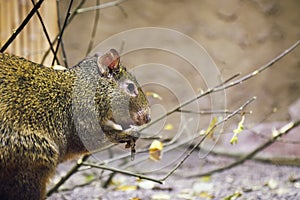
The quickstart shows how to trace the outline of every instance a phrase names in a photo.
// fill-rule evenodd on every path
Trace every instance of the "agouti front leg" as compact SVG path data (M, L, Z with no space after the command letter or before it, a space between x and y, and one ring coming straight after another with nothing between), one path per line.
M28 132L16 133L11 133L8 135L4 135L8 133L0 133L3 137L0 137L0 151L1 155L0 164L0 199L36 200L45 199L46 184L49 179L54 174L58 158L58 152L54 143L41 133L32 133Z
M40 167L42 168L37 169L33 168L29 168L25 171L22 169L15 171L11 176L4 178L6 179L1 179L1 190L2 194L0 194L0 199L15 200L40 200L45 199L46 188L45 187L47 182L51 175L51 173L54 170Z

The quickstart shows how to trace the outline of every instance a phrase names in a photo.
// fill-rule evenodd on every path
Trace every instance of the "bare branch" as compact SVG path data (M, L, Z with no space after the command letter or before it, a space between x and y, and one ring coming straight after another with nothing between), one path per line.
M178 110L189 104L203 97L212 93L227 89L236 85L240 84L249 79L252 78L258 74L269 68L275 63L294 50L300 44L300 40L299 40L279 55L266 64L260 67L256 70L249 74L244 76L238 80L224 85L227 81L224 82L220 84L220 85L210 89L208 89L204 92L193 98L174 108L165 114L159 117L140 130L141 131L149 127L163 119L174 113L180 111ZM236 77L238 75L234 75L231 79Z
M95 15L93 28L90 39L88 47L86 53L86 57L89 54L92 49L95 37L97 30L100 15L100 11L101 10L97 9ZM100 0L97 0L96 4L98 5L100 4Z
M277 131L275 132L274 136L264 143L248 154L242 157L238 160L235 162L228 165L224 167L219 168L211 171L199 174L196 174L188 176L189 177L198 177L207 176L216 173L224 171L239 165L252 158L258 153L272 144L276 141L281 137L289 132L296 127L300 125L300 121L295 121L297 122L291 122L287 124Z
M79 9L75 12L80 13L87 12L96 10L101 9L117 6L120 6L118 5L124 2L129 0L115 0L117 1L113 1L105 3L95 6L84 8Z
M227 116L222 120L217 123L212 127L210 129L206 134L206 135L203 136L198 143L196 143L193 147L183 158L166 176L161 179L161 181L163 181L165 180L177 170L184 162L199 146L214 130L216 127L232 118L232 117L236 115L240 112L243 111L246 106L253 102L256 98L257 97L253 97L246 102L239 108L229 115Z
M90 163L83 163L84 166L88 166L90 167L97 168L105 170L109 170L110 171L119 173L135 177L138 177L136 178L152 181L158 183L163 184L163 181L159 180L146 176L145 176L141 174L133 173L129 171L117 169L117 168L110 167L103 165L98 165Z
M90 156L92 154L88 154L86 155L85 155L77 161L76 165L75 165L68 171L66 175L61 178L58 183L55 184L54 187L51 188L47 193L47 197L51 196L53 193L57 191L59 187L65 183L71 176L77 172L79 168L83 165L83 162L87 160Z
M270 61L264 65L260 67L256 70L249 74L237 80L226 85L222 86L218 88L215 88L214 91L218 91L226 89L236 85L240 84L249 79L252 78L260 73L264 71L272 66L273 66L273 64L277 62L285 56L289 54L292 51L298 46L300 45L300 40L299 40L296 42L291 46L280 54Z
M39 0L32 9L26 17L22 22L21 24L16 30L2 47L1 46L0 52L2 52L3 53L9 46L20 33L30 20L35 13L40 7L44 0Z
M58 38L58 42L54 53L54 57L58 55L57 54L59 49L60 44L62 46L62 50L64 58L63 57L65 65L67 68L68 66L66 58L66 55L63 44L63 39L62 41L63 34L67 25L67 23L71 14L71 12L70 12L72 7L73 1L74 0L71 0L69 4L68 11L67 9L67 14L65 18L64 23L62 27L61 28L60 23L58 24L59 26L58 26L60 30L60 32ZM54 65L55 59L53 59L52 64L53 65ZM59 7L57 4L57 9L59 12ZM59 17L58 18L59 20Z
M87 1L85 0L81 0L81 1L75 9L75 13L74 11L70 16L68 21L67 22L66 27L67 27L77 14L76 10L80 9L84 4ZM50 52L50 47L45 53L42 59L41 63L42 65L45 61L47 57ZM52 42L51 44L52 44L51 46L55 44L57 42L59 35L58 33L55 38Z
M51 40L46 27L43 21L42 17L39 12L40 11L36 10L36 13L42 26L42 28L48 43L50 47L52 53L53 53L55 61L58 63L56 64L60 64L58 59L56 55L55 54L54 48L53 47L51 43ZM34 7L36 5L34 1L35 0L31 0L31 1Z
M234 112L229 110L224 109L226 110L202 110L198 111L186 110L179 109L178 112L187 113L194 114L203 115L218 114L230 114ZM238 114L252 114L252 111L244 111L240 113Z

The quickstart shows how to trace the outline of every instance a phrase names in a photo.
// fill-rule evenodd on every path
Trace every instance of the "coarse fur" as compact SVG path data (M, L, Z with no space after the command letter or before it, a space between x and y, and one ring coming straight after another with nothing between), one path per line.
M128 72L121 64L115 50L111 50L110 52L101 56L96 55L82 61L77 65L67 70L55 70L32 62L23 58L7 54L0 54L0 199L45 199L46 184L55 171L57 164L76 155L87 153L87 149L80 134L86 130L94 134L105 135L111 142L128 142L135 141L138 136L122 130L115 130L115 126L130 129L130 125L141 125L150 121L148 101L133 75ZM102 61L108 58L116 63L110 64ZM91 136L90 140L95 140Z

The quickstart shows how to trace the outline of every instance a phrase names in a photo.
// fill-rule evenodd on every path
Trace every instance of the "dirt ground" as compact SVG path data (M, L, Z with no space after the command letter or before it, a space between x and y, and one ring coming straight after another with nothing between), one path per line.
M66 191L54 194L49 199L53 200L58 199L85 199L90 200L94 199L109 200L119 199L166 200L190 200L213 199L217 200L232 196L237 195L236 199L253 200L259 199L264 200L274 199L275 200L300 199L300 184L299 179L300 169L296 167L270 165L252 161L249 161L242 165L224 172L215 174L211 177L199 178L187 178L188 175L203 172L216 167L219 167L233 161L232 159L210 155L203 160L199 160L198 155L194 153L177 173L169 178L164 185L150 183L146 181L138 182L132 177L127 177L123 175L118 175L114 177L114 184L110 185L108 189L101 188L102 181L100 179L87 186L74 188L73 186L85 181L82 177L87 176L87 173L76 176L62 188L73 188L71 191ZM154 172L150 176L159 178L164 175ZM95 175L101 172L92 170L88 172ZM298 177L298 181L293 181L297 179Z
M95 45L116 34L136 28L152 27L165 28L175 30L188 36L203 46L218 68L220 80L225 80L238 72L244 75L254 70L272 59L295 42L300 39L300 14L299 10L300 2L296 0L283 1L275 0L230 0L226 1L208 0L128 0L119 7L111 7L100 11L100 19L95 40ZM191 156L185 164L163 185L142 184L135 181L135 178L118 175L113 179L114 183L125 183L123 189L116 185L110 185L107 190L102 188L100 179L89 185L54 194L49 199L153 199L221 199L235 194L240 199L300 199L300 168L289 166L280 166L250 161L233 169L217 174L205 179L197 178L186 178L186 175L208 170L232 161L231 159L211 154L202 158L198 152ZM246 109L252 110L252 114L246 117L246 127L250 128L265 124L265 130L259 129L261 133L269 134L273 128L283 124L292 118L288 107L299 99L300 89L300 47L278 62L273 67L247 82L226 91L226 109L234 110L251 97L257 96L257 100ZM204 84L212 79L212 74L200 77L188 69L184 61L157 50L144 50L134 51L122 60L134 67L140 65L152 63L162 64L176 70L185 80L189 80L195 94L208 86ZM153 119L176 105L179 101L176 95L185 96L185 86L171 77L169 70L161 73L153 71L138 74L137 78L146 82L152 80L167 84L162 87L145 85L145 91L158 93L163 100L149 97L150 102L153 106L152 117ZM77 15L64 34L64 44L66 49L69 65L74 65L84 57L92 29L95 12L85 12ZM249 152L260 140L250 133L249 137L241 139L240 143L234 148L228 144L228 135L218 137L218 143L214 146L215 152L220 153L243 154ZM172 151L164 155L165 160L161 163L155 164L151 170L148 161L143 165L135 165L132 171L151 171L150 176L159 177L164 174L170 167L167 163L177 163L179 158L176 151ZM176 125L181 118L176 116L148 131L157 134L162 134L165 139L174 137L179 129ZM299 143L291 144L294 154L286 150L286 145L274 147L264 154L272 158L277 157L284 157L292 155L295 159L299 158ZM86 181L86 177L92 176L99 176L100 170L88 170L74 177L62 188L68 188ZM152 36L147 34L137 35L135 41L139 44L144 44ZM71 163L60 165L54 182L70 167ZM179 49L183 46L188 49L186 53L194 58L198 56L185 42L177 44ZM238 117L224 127L225 132L230 132L240 119ZM201 129L208 126L210 116L197 121ZM199 102L200 107L210 109L211 104L210 100L206 98ZM160 131L168 122L175 127L173 131ZM84 7L92 6L96 1L87 1ZM149 145L149 141L145 143L139 142L140 147ZM129 42L125 40L124 49L128 48ZM179 149L180 156L184 153L186 149ZM300 137L291 137L294 141ZM62 9L66 9L66 5L62 5ZM300 112L293 108L294 113ZM160 39L158 34L156 42ZM161 164L163 169L158 169ZM76 0L75 5L80 1Z
M300 175L299 160L300 152L298 146L300 127L295 129L281 140L277 142L258 154L255 161L251 160L223 172L215 173L210 176L204 176L198 177L197 175L222 167L234 162L239 156L244 155L252 151L270 138L270 123L261 123L258 128L267 137L263 138L256 135L250 134L245 131L240 134L238 146L230 146L228 137L226 142L219 142L212 151L208 152L202 148L195 151L182 166L161 185L150 181L140 180L133 177L118 174L109 179L109 173L94 169L84 169L69 179L60 189L60 193L55 193L48 198L51 199L101 199L105 200L120 199L164 200L173 199L227 199L281 199L296 199L300 198ZM155 162L150 160L142 153L136 155L136 160L118 163L112 163L108 165L113 166L135 172L143 173L158 180L164 177L184 156L189 148L184 147L179 147L165 152L161 161ZM60 165L53 183L58 181L75 163L69 162ZM106 156L94 156L92 161L98 163L103 160L108 159L105 151ZM300 111L300 99L297 104L290 106L295 111ZM299 114L295 115L291 113L291 115L295 120L300 118ZM110 179L108 187L104 189L103 186ZM276 125L272 124L271 128L275 126L281 127L283 124ZM294 143L286 141L293 141Z

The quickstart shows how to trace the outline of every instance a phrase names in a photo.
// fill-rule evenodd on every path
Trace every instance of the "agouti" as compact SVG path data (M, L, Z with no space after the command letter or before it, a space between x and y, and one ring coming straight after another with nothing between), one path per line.
M61 162L74 156L87 153L90 147L86 146L91 142L96 144L106 140L117 143L126 143L127 147L132 147L139 136L134 127L150 122L150 111L147 99L135 78L120 62L120 57L116 50L112 49L106 53L87 58L71 68L63 70L57 70L37 64L23 58L7 54L0 54L0 199L45 199L46 184L54 173L57 165Z

